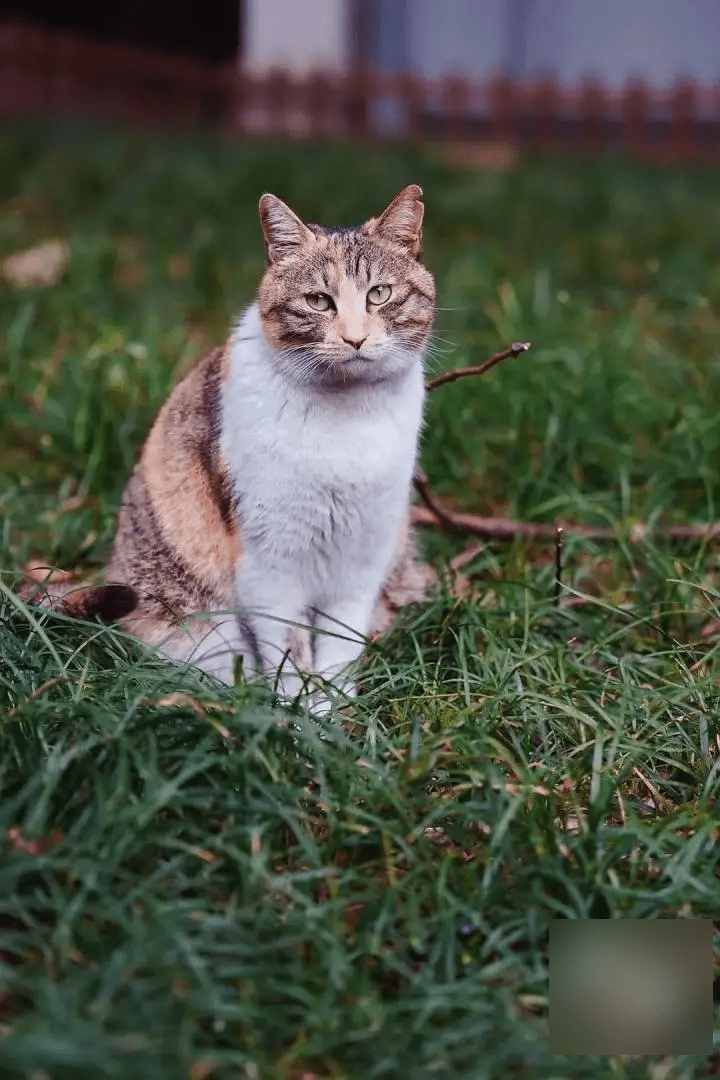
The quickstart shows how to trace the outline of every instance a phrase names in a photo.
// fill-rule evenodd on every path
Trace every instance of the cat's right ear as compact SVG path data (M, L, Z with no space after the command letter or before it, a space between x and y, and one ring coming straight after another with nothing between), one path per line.
M265 240L268 263L272 264L285 257L295 253L301 248L314 240L314 235L290 209L287 205L274 195L266 193L259 200L259 212L261 225Z

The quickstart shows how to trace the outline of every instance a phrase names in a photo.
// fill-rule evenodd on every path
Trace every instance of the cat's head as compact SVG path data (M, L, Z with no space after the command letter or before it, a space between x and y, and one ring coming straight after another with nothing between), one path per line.
M302 222L278 197L265 193L259 203L260 218L266 244L268 264L258 292L258 304L264 333L283 372L299 385L339 388L391 379L418 365L434 319L435 291L432 275L418 260L424 210L421 187L412 185L405 187L379 216L356 228L333 230Z

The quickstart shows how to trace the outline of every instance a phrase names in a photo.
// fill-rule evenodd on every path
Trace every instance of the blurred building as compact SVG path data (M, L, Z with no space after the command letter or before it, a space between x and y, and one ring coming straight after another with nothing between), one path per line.
M450 74L479 79L501 72L523 79L551 73L563 84L594 75L613 88L638 75L657 88L686 77L702 83L720 83L720 0L292 0L243 0L243 59L253 71L281 66L299 74L318 66L337 71L357 63L389 72L412 71L430 78Z
M411 72L430 78L452 74L479 80L501 72L524 80L547 74L568 85L594 75L614 89L636 75L659 88L685 77L704 84L720 83L720 0L148 0L106 0L102 5L88 5L80 0L0 0L0 19L21 18L97 38L149 47L168 53L184 53L204 62L222 63L238 57L254 73L280 68L299 75L311 70L344 71L357 65L390 73Z

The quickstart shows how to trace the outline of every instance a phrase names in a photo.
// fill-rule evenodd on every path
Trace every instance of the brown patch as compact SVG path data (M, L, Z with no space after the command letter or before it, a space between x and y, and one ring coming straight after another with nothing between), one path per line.
M60 606L63 611L70 616L86 618L99 618L105 622L114 622L126 617L136 608L138 601L137 593L128 585L111 584L75 590L66 597Z
M217 610L233 606L235 567L243 549L234 512L229 470L219 453L219 395L229 370L229 361L223 349L216 349L193 369L167 400L154 424L123 499L112 560L108 575L111 580L132 584L141 599L132 621L139 628L148 616L171 618L192 612Z
M57 610L78 618L99 618L106 622L114 622L130 614L137 605L137 597L133 589L126 585L83 585L74 572L51 569L37 562L30 562L25 570L25 579L17 589L17 595L26 602L52 610Z
M424 600L429 587L438 581L437 575L433 569L419 559L408 512L400 522L395 554L392 566L387 578L382 587L376 606L369 635L374 641L390 628L401 608L411 603L419 603Z
M217 586L229 570L233 570L239 553L237 529L233 519L229 475L226 464L219 461L217 450L217 399L220 381L220 356L215 354L196 367L173 394L162 411L147 440L140 464L140 469L161 533L197 577L212 588Z

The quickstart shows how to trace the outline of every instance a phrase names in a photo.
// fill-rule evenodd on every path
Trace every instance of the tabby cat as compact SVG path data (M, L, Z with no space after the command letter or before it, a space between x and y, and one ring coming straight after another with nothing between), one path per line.
M268 260L255 303L246 310L226 344L207 355L173 391L155 421L123 496L107 581L131 586L138 603L122 621L128 630L172 660L189 661L226 682L233 680L235 654L241 655L246 673L278 674L281 692L291 697L308 685L307 672L354 692L350 668L360 655L368 633L386 628L399 604L423 598L426 581L409 532L408 507L424 401L423 356L435 313L434 278L419 261L424 206L420 187L411 184L398 194L381 215L356 228L334 230L302 222L278 197L265 193L258 204ZM314 703L322 709L327 701L321 690Z

